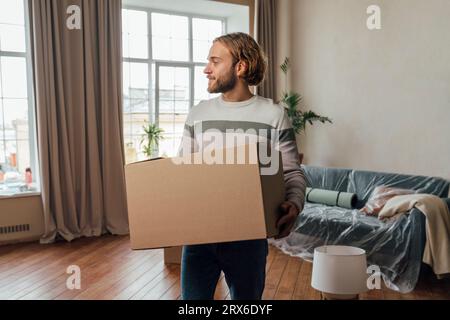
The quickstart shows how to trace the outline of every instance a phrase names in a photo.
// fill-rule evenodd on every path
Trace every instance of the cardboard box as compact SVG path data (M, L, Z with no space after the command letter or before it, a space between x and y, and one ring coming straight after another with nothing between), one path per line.
M164 263L167 264L181 264L182 252L182 246L177 246L179 247L174 247L164 248Z
M279 234L275 224L280 215L279 205L285 200L285 190L281 154L277 151L273 162L268 165L276 169L274 175L260 175L264 167L259 155L259 145L253 144L217 151L217 155L222 155L225 163L230 155L247 154L244 164L208 164L197 159L205 159L205 154L198 153L189 156L198 164L178 164L184 159L180 158L156 159L130 164L125 168L131 243L132 249L148 249L189 245L269 238Z

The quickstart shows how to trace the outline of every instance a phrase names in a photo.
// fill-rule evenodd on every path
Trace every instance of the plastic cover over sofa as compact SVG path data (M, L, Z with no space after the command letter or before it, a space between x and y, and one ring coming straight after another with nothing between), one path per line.
M278 240L271 240L269 242L288 254L312 261L315 248L324 245L345 245L358 247L366 250L368 264L379 266L385 285L394 290L404 293L412 291L416 285L419 276L426 237L425 230L425 216L416 208L394 220L383 222L376 217L366 216L357 209L362 208L376 186L382 185L415 190L419 193L428 193L444 198L448 196L449 182L440 178L344 169L303 166L307 180L308 187L356 193L358 197L357 208L352 210L319 204L307 203L299 217L293 231L288 237Z

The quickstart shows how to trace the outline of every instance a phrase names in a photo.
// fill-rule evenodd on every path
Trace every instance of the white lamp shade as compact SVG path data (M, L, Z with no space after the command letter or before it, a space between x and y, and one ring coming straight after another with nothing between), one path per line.
M315 249L314 254L312 277L312 287L320 291L325 293L347 295L359 294L368 290L367 285L367 265L366 254L364 250L359 248L346 246L323 246Z

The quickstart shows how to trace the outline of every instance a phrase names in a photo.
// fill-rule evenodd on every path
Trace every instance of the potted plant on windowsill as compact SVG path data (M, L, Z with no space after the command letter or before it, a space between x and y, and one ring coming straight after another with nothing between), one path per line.
M300 134L300 133L305 131L307 124L313 125L315 121L320 121L322 124L327 122L332 123L331 119L327 117L319 115L312 111L311 110L305 111L300 110L299 107L303 101L303 97L298 93L291 91L287 90L287 80L288 72L290 68L290 61L288 57L286 57L283 63L280 67L285 76L285 90L283 94L280 103L287 109L287 113L292 123L293 128L296 134ZM304 154L299 152L300 163L302 163Z
M141 147L143 143L144 144L143 149L143 153L144 153L146 157L150 158L154 156L157 149L159 145L160 140L164 139L163 136L164 130L160 128L155 124L154 123L150 123L143 126L144 133L142 136L141 143Z

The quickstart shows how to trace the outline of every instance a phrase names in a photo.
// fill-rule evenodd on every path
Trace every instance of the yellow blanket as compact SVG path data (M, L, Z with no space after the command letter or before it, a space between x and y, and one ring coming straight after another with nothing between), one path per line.
M423 257L423 262L431 266L436 275L441 276L450 273L450 214L449 209L444 201L437 196L426 194L414 194L406 195L396 196L389 200L379 214L379 219L387 219L407 212L414 207L421 211L426 216L426 240L425 249Z

